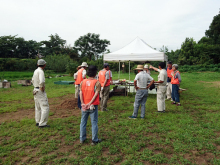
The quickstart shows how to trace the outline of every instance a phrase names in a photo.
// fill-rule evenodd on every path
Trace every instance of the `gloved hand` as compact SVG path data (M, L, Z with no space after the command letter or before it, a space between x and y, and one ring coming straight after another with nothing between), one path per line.
M103 87L101 87L101 92L103 89Z
M95 108L93 104L90 105L90 110L94 110Z

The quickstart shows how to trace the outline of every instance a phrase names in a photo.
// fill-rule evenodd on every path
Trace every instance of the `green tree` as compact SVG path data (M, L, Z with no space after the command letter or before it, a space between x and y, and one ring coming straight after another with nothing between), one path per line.
M65 45L61 50L61 54L65 54L69 56L70 58L75 60L79 60L79 56L77 50L76 50L72 47L70 46L72 45Z
M3 58L14 58L16 57L15 52L16 46L15 37L17 36L13 36L9 35L11 36L1 36L0 39L0 57Z
M75 41L74 48L79 52L81 57L88 57L90 61L93 59L98 59L100 55L101 54L107 52L105 51L109 51L105 48L107 48L109 44L110 46L110 41L109 41L105 39L103 40L98 37L100 36L99 34L89 33L85 35L80 37L79 39Z
M40 49L41 44L37 42L32 40L28 41L25 41L25 39L21 37L11 36L11 35L9 36L1 36L0 39L0 57L5 58L34 58L37 53L37 50Z
M194 53L194 47L196 44L196 40L195 42L193 38L186 38L184 42L182 43L181 47L181 51L178 58L178 63L181 65L186 65L184 64L191 65L193 64L198 60L194 57L196 57Z
M210 25L208 30L206 30L205 35L213 41L212 44L220 44L220 14L219 14L215 16L214 17L212 23Z
M36 54L37 56L38 50L39 48L40 50L41 43L39 43L35 41L31 40L29 41L25 41L25 39L20 37L19 38L15 38L16 48L14 53L15 53L17 58L35 58Z
M178 58L181 51L180 49L176 49L175 51L171 50L171 52L167 52L166 55L168 56L168 60L172 62L173 64L178 63Z
M43 56L45 56L49 54L60 54L62 51L62 47L63 49L66 42L67 41L60 38L58 34L52 35L52 34L48 37L50 37L50 40L48 41L41 41L41 43L42 43L44 47L41 50L41 54L42 52Z
M166 55L168 52L168 47L163 45L159 50L160 52L164 52Z

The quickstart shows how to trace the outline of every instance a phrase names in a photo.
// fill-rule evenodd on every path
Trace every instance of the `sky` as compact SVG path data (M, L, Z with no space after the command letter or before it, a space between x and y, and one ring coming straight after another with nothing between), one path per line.
M45 40L49 40L48 36L58 34L62 39L66 40L68 45L74 46L74 42L81 36L91 33L100 34L100 39L105 39L109 40L111 44L108 48L111 52L113 52L123 47L135 39L137 36L142 39L152 47L158 50L164 45L168 47L169 51L172 50L180 49L186 37L194 38L195 41L199 41L205 34L205 32L209 27L215 15L219 14L220 0L6 0L0 0L0 36L15 35L22 37L26 40L34 40L39 42Z

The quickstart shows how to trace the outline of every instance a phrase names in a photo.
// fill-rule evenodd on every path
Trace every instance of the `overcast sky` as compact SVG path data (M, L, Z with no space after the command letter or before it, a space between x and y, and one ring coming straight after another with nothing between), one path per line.
M162 45L168 46L168 50L175 50L181 47L181 43L185 40L186 37L192 37L197 41L201 39L205 34L205 30L207 30L215 15L219 14L220 0L0 0L0 36L11 35L18 35L18 37L22 37L26 40L34 40L38 41L49 40L49 35L57 33L61 38L66 40L68 44L74 45L74 43L79 37L88 33L93 33L100 34L100 38L109 40L111 44L109 48L111 52L116 51L132 41L138 36L151 46L158 49L162 47Z

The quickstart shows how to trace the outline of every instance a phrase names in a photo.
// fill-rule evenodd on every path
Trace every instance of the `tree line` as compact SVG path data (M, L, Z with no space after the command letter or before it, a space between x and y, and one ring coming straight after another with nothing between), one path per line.
M49 55L60 54L67 55L72 59L77 59L85 57L89 58L90 61L96 59L98 59L102 53L109 52L108 48L107 50L108 45L110 45L110 41L109 41L105 39L100 39L100 34L89 33L85 35L80 37L79 39L75 41L74 45L72 48L71 46L66 44L66 40L62 39L58 34L53 35L51 34L48 41L42 41L38 42L33 40L28 40L28 41L21 37L16 36L18 35L12 36L1 36L0 39L0 58L15 58L26 59L39 57L39 58L48 56Z
M165 51L168 56L168 59L180 65L203 65L216 64L220 63L220 14L219 14L215 16L214 16L213 20L210 25L208 30L205 31L205 36L203 37L197 42L192 38L186 38L184 42L182 43L181 48L174 51L172 50L169 52L166 46ZM161 51L163 51L162 48Z
M51 34L48 41L43 41L39 42L32 40L28 40L28 41L21 37L15 36L0 36L0 70L10 70L23 66L14 60L8 60L13 58L20 59L27 59L22 61L23 62L28 63L29 59L35 59L39 57L43 57L49 59L47 60L53 61L56 59L61 59L58 61L68 61L68 67L64 62L63 67L57 66L59 71L63 71L65 69L69 70L74 67L78 66L82 61L86 61L92 64L97 64L100 68L103 64L102 59L102 54L110 52L107 48L111 43L106 39L100 39L100 34L89 33L78 38L75 42L73 47L66 44L66 40L62 39L58 34L53 35ZM199 65L203 66L208 65L213 65L215 69L218 65L214 65L220 63L220 13L214 17L210 25L208 30L205 31L205 36L203 37L197 42L192 38L186 38L184 42L181 44L181 48L174 51L174 50L169 51L167 47L163 47L158 50L164 52L168 56L168 60L178 64L181 66L186 65ZM118 64L112 64L114 70L118 71ZM151 62L153 65L157 66L159 62ZM132 66L138 64L134 62ZM30 65L25 64L26 68ZM57 57L60 55L62 57ZM66 56L69 58L64 58Z

